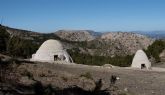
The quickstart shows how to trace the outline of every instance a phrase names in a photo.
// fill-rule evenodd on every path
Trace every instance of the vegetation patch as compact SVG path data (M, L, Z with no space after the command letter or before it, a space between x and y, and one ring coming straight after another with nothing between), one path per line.
M92 55L94 56L87 54L83 54L78 51L81 51L77 48L74 49L70 50L68 50L68 51L71 56L72 57L74 62L79 64L92 65L96 65L101 66L105 64L112 64L112 65L124 67L129 66L131 65L132 61L134 55L120 56L111 57L109 56L98 56Z
M86 73L80 75L80 77L84 77L88 79L92 79L93 80L92 76L90 72L86 72Z
M161 40L156 40L153 44L149 46L147 50L145 50L146 53L149 58L152 56L153 57L154 57L156 62L160 62L160 57L159 56L161 52L162 54L162 52L165 48L165 41Z
M67 82L68 80L68 78L63 76L61 77L63 81Z

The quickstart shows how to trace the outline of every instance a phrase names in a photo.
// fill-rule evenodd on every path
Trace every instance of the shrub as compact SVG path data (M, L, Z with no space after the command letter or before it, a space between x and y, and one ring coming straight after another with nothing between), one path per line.
M33 79L33 74L29 72L28 71L26 77L27 75L29 79Z
M153 44L148 47L146 51L145 49L145 51L149 58L151 57L151 56L155 58L156 62L160 62L160 57L159 56L161 52L165 49L165 42L162 40L156 40Z
M49 84L45 89L44 93L45 91L45 95L54 95L53 92L54 94L54 90L51 84Z
M63 81L64 80L66 83L68 80L68 78L63 76L61 77Z
M31 40L28 40L22 39L16 36L14 36L8 41L7 50L8 54L10 54L12 56L17 57L30 58L33 53L37 50L39 46L37 44L33 44Z
M18 63L17 65L13 59L9 59L5 61L2 61L0 57L0 82L2 82L12 84L16 84L19 80L20 77L18 73L17 74L17 69L16 69L18 65Z
M5 52L7 49L7 44L10 36L8 32L3 28L0 26L0 52Z
M108 56L96 56L92 55L94 56L88 54L84 54L80 53L79 49L75 48L76 49L68 50L68 51L71 56L72 57L74 62L78 64L92 65L96 65L100 66L106 64L111 64L117 66L126 67L131 65L132 61L134 55L120 56L116 56L112 57Z
M41 82L37 81L34 85L33 83L33 87L35 94L36 95L44 95L44 87Z
M92 79L93 80L92 76L90 72L86 72L86 73L80 75L80 77L84 77L88 79Z

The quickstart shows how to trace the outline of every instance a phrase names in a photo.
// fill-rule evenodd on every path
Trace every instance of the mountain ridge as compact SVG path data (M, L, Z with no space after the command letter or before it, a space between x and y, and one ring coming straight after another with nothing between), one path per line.
M153 43L154 39L148 37L140 34L128 32L111 32L101 33L90 30L61 30L51 33L39 33L31 31L21 30L13 28L3 26L7 31L8 32L12 35L18 36L24 39L27 39L33 41L33 43L42 44L45 40L52 39L60 40L64 45L65 48L67 49L71 49L76 48L80 50L80 53L91 54L89 55L108 56L112 56L112 57L117 55L119 56L130 55L134 54L137 50L141 49L145 49L150 45Z

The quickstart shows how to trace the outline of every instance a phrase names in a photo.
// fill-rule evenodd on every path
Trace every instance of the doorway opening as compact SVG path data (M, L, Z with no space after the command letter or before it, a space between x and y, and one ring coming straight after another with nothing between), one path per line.
M145 69L146 67L146 65L145 64L141 64L141 69Z
M54 55L54 61L57 61L58 59L58 55Z

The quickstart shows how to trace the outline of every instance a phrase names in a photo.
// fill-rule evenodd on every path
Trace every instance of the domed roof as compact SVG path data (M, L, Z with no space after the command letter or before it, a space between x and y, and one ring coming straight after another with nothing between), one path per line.
M144 51L140 50L138 50L135 55L134 60L135 61L142 62L140 61L146 62L147 61L148 63L148 58Z
M54 52L58 51L63 50L63 46L62 45L59 41L51 39L46 41L40 46L40 47L37 52L38 53L41 51Z
M62 60L67 62L72 63L73 61L71 57L69 55L63 48L62 43L61 45L60 41L55 40L51 39L46 41L40 46L40 47L35 54L32 55L32 59L30 60L34 61L49 62L53 62L58 60Z
M151 65L150 61L149 61L147 56L143 50L138 50L135 55L133 60L131 68L132 67L136 67L140 68L141 66L141 64L145 64L148 69L149 67L150 69Z

